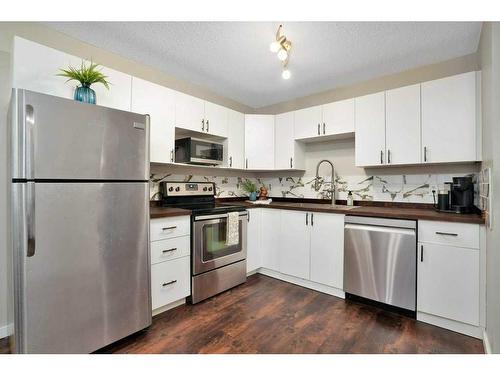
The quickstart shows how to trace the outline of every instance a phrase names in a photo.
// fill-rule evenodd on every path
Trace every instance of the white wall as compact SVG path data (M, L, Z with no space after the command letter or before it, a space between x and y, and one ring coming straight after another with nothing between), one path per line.
M500 229L500 109L499 105L500 101L500 22L484 23L482 32L479 52L481 57L483 83L482 88L483 114L483 165L492 167L492 189L493 203L491 208L492 226L487 232L486 240L487 250L487 262L486 333L492 353L500 353Z

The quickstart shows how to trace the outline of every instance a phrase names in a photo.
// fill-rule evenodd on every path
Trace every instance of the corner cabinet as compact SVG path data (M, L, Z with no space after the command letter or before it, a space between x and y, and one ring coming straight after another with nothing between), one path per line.
M275 115L245 115L245 168L256 170L270 170L274 169L275 125Z
M479 98L480 74L476 72L467 73L428 82L422 83L422 154L424 163L460 162L481 160L479 147L480 141L480 126L479 115L480 111Z
M289 112L281 114L275 116L275 169L305 169L305 144L297 141L295 141L294 132L294 112Z
M150 115L150 161L158 163L169 163L174 161L175 137L175 92L165 87L134 77L132 78L132 93L131 110L138 113Z

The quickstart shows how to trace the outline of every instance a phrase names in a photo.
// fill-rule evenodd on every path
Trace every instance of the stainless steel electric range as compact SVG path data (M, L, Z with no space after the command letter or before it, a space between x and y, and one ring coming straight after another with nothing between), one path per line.
M160 191L164 206L188 209L192 211L191 218L191 293L190 302L196 303L242 283L246 282L246 266L247 222L248 215L245 207L240 205L217 204L215 198L215 184L206 182L160 182ZM226 239L228 212L239 212L239 242L235 245L228 246Z

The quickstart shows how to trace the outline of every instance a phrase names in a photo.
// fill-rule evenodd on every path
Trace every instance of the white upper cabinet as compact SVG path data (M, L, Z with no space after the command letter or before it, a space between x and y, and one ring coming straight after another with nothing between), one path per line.
M245 115L245 167L248 169L262 169L260 170L274 169L274 149L275 145L274 138L275 132L274 115Z
M13 87L29 90L70 99L73 99L75 87L80 83L74 81L66 82L66 78L57 76L61 68L66 69L70 66L79 68L83 59L16 36L14 40L13 51ZM95 84L90 87L96 92L96 104L122 110L130 111L131 99L131 76L103 66L102 70L110 84L110 90L106 89L102 84Z
M477 135L477 100L476 89L478 73L472 72L462 74L428 82L422 83L422 147L423 161L432 163L470 161L478 160L476 147Z
M322 129L322 106L320 105L299 110L295 111L295 116L294 133L295 139L302 139L320 136Z
M386 160L387 164L415 164L421 162L420 151L421 147L420 142L420 125L421 121L420 112L420 84L419 84L386 91L386 127L385 131L386 139Z
M304 279L309 279L310 273L310 230L308 225L310 225L310 213L296 211L282 210L281 215L281 251L279 255L279 272Z
M205 104L203 100L180 92L175 92L175 126L181 128L199 132L206 132L204 116L205 108Z
M311 213L311 232L310 255L310 280L316 282L338 288L343 290L343 271L344 239L344 215L325 213Z
M150 162L165 163L173 162L175 142L175 95L174 91L162 86L134 77L132 78L132 101L131 110L138 113L150 115Z
M323 105L322 114L322 122L320 132L323 135L346 134L355 132L355 99L347 99Z
M228 109L227 132L227 166L231 168L242 169L245 167L245 157L244 153L245 143L245 115L242 113L229 109Z
M355 162L356 166L376 166L385 164L386 159L385 150L385 92L381 92L361 97L355 98L355 130L356 134L355 141Z
M228 129L228 109L222 106L209 102L205 102L205 127L206 133L213 135L224 137L227 137Z
M275 116L275 169L305 169L305 144L295 141L294 132L294 112L289 112L281 114Z

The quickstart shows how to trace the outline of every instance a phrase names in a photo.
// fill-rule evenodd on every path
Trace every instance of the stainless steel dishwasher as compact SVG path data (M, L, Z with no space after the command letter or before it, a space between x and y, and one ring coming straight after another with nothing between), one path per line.
M417 258L416 221L388 219L368 217L345 216L344 268L344 289L348 296L358 296L402 309L414 314L416 310L416 272Z

